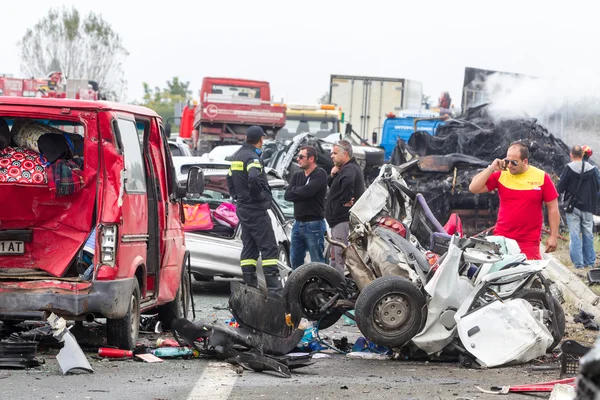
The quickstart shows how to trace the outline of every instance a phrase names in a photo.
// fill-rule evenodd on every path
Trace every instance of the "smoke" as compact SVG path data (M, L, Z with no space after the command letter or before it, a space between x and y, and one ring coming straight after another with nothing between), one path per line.
M570 146L577 144L587 144L600 150L600 83L596 77L588 77L576 74L567 78L543 78L511 74L496 73L487 77L485 81L485 90L489 97L489 112L493 119L497 120L509 118L534 118L550 132Z

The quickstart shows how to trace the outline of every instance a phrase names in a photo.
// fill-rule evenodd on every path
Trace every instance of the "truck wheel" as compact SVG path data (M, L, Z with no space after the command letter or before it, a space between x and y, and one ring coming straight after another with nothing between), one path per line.
M167 331L171 330L172 321L175 319L183 318L187 319L188 317L190 302L190 292L191 294L189 276L185 268L182 274L179 287L174 300L170 302L158 307L158 319L161 323L163 331Z
M554 340L547 350L549 352L555 348L561 341L565 333L566 325L564 311L559 301L553 296L551 296L556 314L557 325L558 327L558 333L553 329L552 316L544 319L544 323L552 335ZM544 290L526 289L515 294L515 298L520 298L525 300L531 304L534 309L549 310L549 306L546 298L546 294Z
M320 321L318 329L325 329L333 325L339 320L343 313L342 311L330 307L329 312L320 312L320 308L338 292L344 281L339 272L329 265L316 262L312 262L301 266L292 272L287 279L283 292L283 297L287 311L291 311L293 304L299 304L302 311L302 316L311 321Z
M140 290L138 281L134 278L134 286L127 313L123 318L117 319L107 319L107 344L110 346L115 346L119 348L128 350L134 348L138 338L140 323Z
M357 325L362 334L376 345L381 345L391 348L403 346L417 334L421 328L422 316L425 311L425 298L419 289L406 279L398 276L384 276L376 279L365 287L358 296L355 309L355 316Z

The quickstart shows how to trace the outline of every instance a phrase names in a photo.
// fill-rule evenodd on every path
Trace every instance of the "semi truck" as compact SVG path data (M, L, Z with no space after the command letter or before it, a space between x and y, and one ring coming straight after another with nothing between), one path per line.
M268 135L275 136L278 130L284 126L286 113L285 106L272 103L269 83L264 81L258 81L242 79L204 77L199 94L200 100L198 106L184 109L183 120L187 117L185 113L194 112L193 126L188 129L198 130L198 139L197 148L200 154L208 153L215 147L222 144L239 144L244 141L246 129L250 126L255 125L261 126ZM188 132L180 132L180 136L185 136Z
M345 115L344 125L341 131L346 132L346 125L350 124L356 133L364 140L368 140L375 144L379 143L379 136L388 113L397 113L401 110L410 109L420 109L422 101L422 82L400 78L389 78L345 75L330 75L329 103L342 108Z

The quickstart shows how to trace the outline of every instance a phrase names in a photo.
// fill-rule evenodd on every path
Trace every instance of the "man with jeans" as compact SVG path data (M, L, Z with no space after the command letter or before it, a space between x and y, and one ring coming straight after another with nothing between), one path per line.
M558 192L564 195L565 204L575 199L575 206L572 212L567 212L566 217L570 235L570 257L576 268L593 267L596 257L593 240L593 214L596 208L598 190L600 186L600 173L596 167L583 160L583 150L581 146L573 146L570 152L571 161L562 172L558 186Z
M355 203L365 190L363 171L356 161L353 156L353 151L351 143L345 140L341 140L334 145L332 149L331 156L334 166L328 179L329 190L326 201L325 208L325 217L331 228L331 235L334 240L348 244L350 207ZM333 246L333 252L331 261L331 265L343 275L345 271L345 265L342 256L342 249L337 246Z
M304 263L307 249L312 262L324 262L324 236L326 232L326 226L324 218L324 205L327 188L327 174L325 170L317 166L317 153L314 147L305 146L300 149L297 159L298 165L302 170L295 173L291 178L283 198L294 203L294 212L295 222L292 229L291 246L291 266L294 270Z

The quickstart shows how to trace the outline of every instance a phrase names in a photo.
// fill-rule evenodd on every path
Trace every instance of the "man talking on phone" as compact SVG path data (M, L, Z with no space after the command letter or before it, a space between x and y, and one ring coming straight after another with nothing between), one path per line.
M504 160L496 159L485 169L474 177L469 187L470 191L475 194L488 192L497 189L500 203L494 234L513 239L517 242L522 252L531 260L538 260L542 258L540 252L541 233L543 222L543 204L546 204L550 229L550 235L546 242L546 253L556 250L560 217L558 206L558 193L549 175L543 171L529 164L529 148L522 142L515 142L510 145Z

